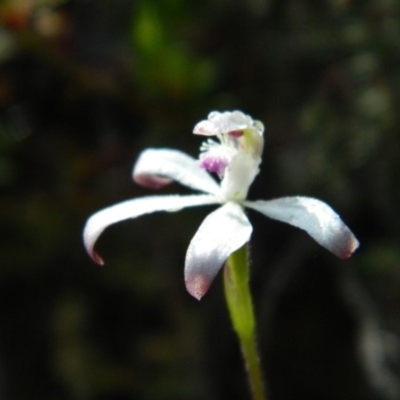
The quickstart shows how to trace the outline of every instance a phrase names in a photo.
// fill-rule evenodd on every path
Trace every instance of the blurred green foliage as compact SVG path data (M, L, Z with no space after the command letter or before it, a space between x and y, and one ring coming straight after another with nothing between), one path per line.
M253 199L300 194L323 198L339 212L361 241L360 249L349 262L338 261L302 233L250 213L254 228L252 243L252 286L259 323L259 339L271 399L395 400L399 397L400 275L400 147L398 106L400 94L400 3L394 0L268 0L212 1L4 0L0 9L0 399L13 400L225 399L249 398L236 338L229 325L219 277L200 304L187 295L183 282L183 264L186 247L208 210L189 210L178 214L149 216L109 228L97 245L107 262L103 269L92 264L81 244L81 231L87 217L102 207L150 192L131 183L130 170L138 153L145 147L174 147L196 155L200 141L190 133L193 126L211 110L241 109L267 124L263 166L250 194ZM185 191L174 185L163 193Z
M197 55L191 50L191 46L187 39L194 35L193 28L195 24L195 16L188 2L177 0L167 2L151 0L153 1L141 2L137 5L136 14L132 22L133 43L135 51L135 68L136 78L143 91L162 102L167 97L171 98L190 99L200 94L209 92L213 85L215 72L215 63L210 59Z

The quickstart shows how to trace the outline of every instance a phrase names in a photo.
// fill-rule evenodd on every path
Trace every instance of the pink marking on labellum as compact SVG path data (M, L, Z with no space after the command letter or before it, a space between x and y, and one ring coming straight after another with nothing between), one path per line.
M236 130L228 132L228 135L233 138L238 138L242 136L243 136L244 133L243 130Z
M206 169L207 171L221 175L224 171L228 164L229 163L225 160L221 158L217 158L210 156L205 155L202 159L201 157L199 164L200 168Z

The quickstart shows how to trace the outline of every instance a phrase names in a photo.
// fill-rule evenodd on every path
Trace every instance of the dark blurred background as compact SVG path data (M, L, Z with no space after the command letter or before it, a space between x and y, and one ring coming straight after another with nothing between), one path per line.
M362 246L349 261L338 260L299 230L248 212L253 225L251 281L258 321L258 337L270 400L395 400L400 398L399 364L400 310L400 124L398 108L400 97L400 3L395 0L168 0L3 0L0 4L0 400L209 400L250 398L238 344L226 312L220 275L200 304L186 292L183 281L183 265L187 245L210 208L186 210L175 214L157 214L109 227L96 246L107 261L101 268L87 258L80 237L85 220L95 211L124 199L151 194L131 181L130 172L138 153L146 147L173 147L197 156L201 138L191 135L192 127L212 110L240 109L265 123L267 130L262 170L251 190L250 199L264 199L297 194L320 198L334 207L358 237ZM187 193L186 189L173 184L162 193Z

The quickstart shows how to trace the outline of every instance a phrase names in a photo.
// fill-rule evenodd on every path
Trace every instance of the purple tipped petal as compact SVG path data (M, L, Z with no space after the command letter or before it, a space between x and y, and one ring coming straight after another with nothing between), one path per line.
M144 186L152 188L159 188L170 183L174 180L186 186L199 191L212 194L217 194L220 190L218 183L203 169L200 168L197 160L182 152L176 150L164 149L147 149L141 153L133 171L133 177L136 182Z
M212 282L213 278L210 279L208 276L199 274L197 275L191 276L185 280L186 287L189 293L199 301L208 290Z
M337 214L325 203L319 200L312 198L297 196L295 197L286 197L268 201L247 201L243 204L248 207L260 212L269 217L292 225L304 230L321 245L329 250L337 256L344 259L349 258L359 245L358 241L350 230L343 222Z
M252 231L252 227L247 218L241 206L236 203L229 202L207 216L193 238L189 246L186 257L185 266L185 281L188 292L198 300L207 292L213 280L227 258L235 251L249 241Z
M219 202L214 196L206 195L198 195L180 196L176 195L174 196L161 196L145 197L126 201L104 209L96 213L89 218L85 226L83 234L84 244L88 253L95 262L99 264L104 264L103 260L94 250L94 246L98 238L105 229L109 226L120 221L136 217L158 211L164 211L173 212L178 211L183 208L202 205L215 204Z

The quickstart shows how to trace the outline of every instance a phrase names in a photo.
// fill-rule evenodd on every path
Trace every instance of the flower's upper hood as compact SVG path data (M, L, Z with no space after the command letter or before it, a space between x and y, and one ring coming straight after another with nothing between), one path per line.
M199 163L200 167L218 175L221 180L221 195L224 200L244 200L247 196L248 190L256 175L258 174L264 142L263 134L264 130L263 124L259 121L255 121L249 116L240 111L222 112L213 111L208 115L208 119L199 122L194 128L194 133L196 134L210 137L215 136L219 142L209 139L202 144Z

